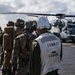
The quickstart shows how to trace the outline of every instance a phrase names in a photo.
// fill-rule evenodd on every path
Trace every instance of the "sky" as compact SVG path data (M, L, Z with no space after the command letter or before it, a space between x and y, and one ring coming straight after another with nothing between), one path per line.
M49 13L47 14L52 13L52 14L55 13L53 14L60 13L69 14L67 15L71 14L72 15L73 14L74 16L75 12L75 0L0 0L0 13L3 12L24 12L39 13ZM33 17L32 17L24 15L18 15L20 14L16 15L0 15L0 25L2 28L3 30L4 28L8 22L8 21L12 21L16 22L16 19L20 18L26 20L24 21L35 19L37 18ZM49 21L50 21L56 18L54 17L48 17Z

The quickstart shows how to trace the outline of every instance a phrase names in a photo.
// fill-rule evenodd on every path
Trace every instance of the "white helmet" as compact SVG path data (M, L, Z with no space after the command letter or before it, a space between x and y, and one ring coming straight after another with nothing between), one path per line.
M45 17L40 17L37 21L37 29L41 29L45 28L50 29L51 27L47 18Z

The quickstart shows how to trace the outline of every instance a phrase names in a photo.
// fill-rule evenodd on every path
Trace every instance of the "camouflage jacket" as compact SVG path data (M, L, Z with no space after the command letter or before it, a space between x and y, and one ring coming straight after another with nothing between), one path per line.
M24 66L21 64L25 63L29 60L29 50L27 48L27 40L28 38L26 34L21 34L19 35L15 38L13 47L12 58L12 64L17 64L17 62L20 67L21 65ZM23 63L21 63L21 62L22 62Z

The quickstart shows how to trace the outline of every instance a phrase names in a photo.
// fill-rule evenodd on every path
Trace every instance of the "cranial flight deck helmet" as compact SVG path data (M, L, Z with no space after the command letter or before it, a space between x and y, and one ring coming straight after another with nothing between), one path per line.
M47 18L45 17L40 17L37 21L37 29L43 29L44 28L51 29L51 26Z

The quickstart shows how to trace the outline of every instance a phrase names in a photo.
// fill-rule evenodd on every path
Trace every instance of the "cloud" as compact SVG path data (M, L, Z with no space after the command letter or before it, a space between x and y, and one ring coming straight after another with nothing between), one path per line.
M7 5L4 5L0 4L0 12L7 12L13 10L13 8Z
M64 1L58 0L46 0L48 1L44 0L0 0L0 12L8 12L12 11L13 13L13 11L20 12L30 12L34 13L32 12L43 13L56 13L54 14L58 13L73 14L75 14L75 0L62 0ZM29 17L25 15L1 15L0 20L2 21L3 18L3 22L1 22L6 24L7 21L12 20L15 22L15 21L17 18L21 18L25 20L32 19L32 17ZM50 21L51 20L55 18L56 17L48 17ZM4 27L3 25L2 28Z
M17 9L18 8L19 9L25 6L25 3L22 2L22 0L17 0L19 1L15 0L14 3Z

